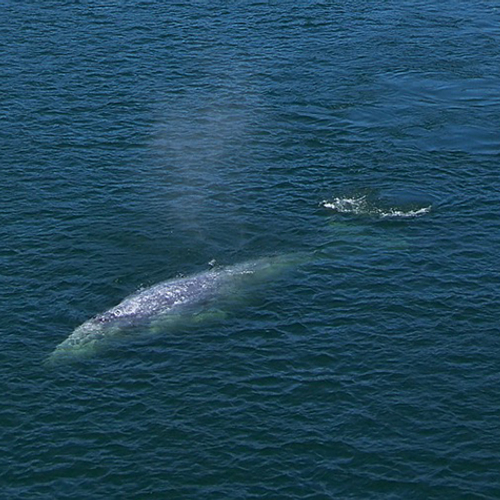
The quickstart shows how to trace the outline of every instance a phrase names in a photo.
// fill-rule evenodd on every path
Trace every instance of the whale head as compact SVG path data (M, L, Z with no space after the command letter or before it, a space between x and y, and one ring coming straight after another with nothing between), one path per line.
M49 360L49 364L67 361L75 361L82 360L95 354L98 347L109 334L109 325L105 322L100 321L97 317L87 321L75 329L70 336L57 346L50 356Z

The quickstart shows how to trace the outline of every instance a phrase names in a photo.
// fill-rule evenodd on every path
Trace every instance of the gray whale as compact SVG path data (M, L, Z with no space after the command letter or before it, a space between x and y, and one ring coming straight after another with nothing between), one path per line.
M192 276L174 279L162 282L142 291L137 292L126 298L116 306L103 313L99 314L76 328L68 338L58 345L49 358L51 362L66 358L77 358L93 354L98 347L113 338L122 336L135 327L142 331L154 328L155 323L165 327L172 323L186 321L217 306L221 301L230 299L253 283L272 278L280 274L283 270L304 260L303 256L296 254L265 258L226 267L216 267Z

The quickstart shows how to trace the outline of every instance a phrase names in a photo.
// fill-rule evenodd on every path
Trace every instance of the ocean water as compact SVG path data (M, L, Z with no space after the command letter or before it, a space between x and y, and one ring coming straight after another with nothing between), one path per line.
M500 262L500 9L495 1L254 1L5 1L0 2L0 392L0 497L7 499L392 499L500 499ZM45 361L78 325L116 305L132 293L171 278L194 275L210 268L298 253L309 257L245 291L235 304L220 303L216 314L117 341L89 357L49 366Z

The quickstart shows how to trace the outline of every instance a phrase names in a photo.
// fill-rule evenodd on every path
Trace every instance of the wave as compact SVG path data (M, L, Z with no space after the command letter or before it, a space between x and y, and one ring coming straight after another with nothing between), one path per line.
M379 200L371 200L365 195L362 196L354 197L335 198L332 200L325 200L321 202L321 206L333 210L338 213L345 214L349 214L373 216L384 218L410 218L422 216L431 212L432 205L420 207L411 207L405 208L388 206L384 208Z

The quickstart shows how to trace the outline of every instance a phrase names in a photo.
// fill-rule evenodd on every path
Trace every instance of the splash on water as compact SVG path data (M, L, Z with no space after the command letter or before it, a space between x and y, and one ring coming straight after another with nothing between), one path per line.
M370 200L366 194L362 196L346 197L338 197L331 200L324 200L320 205L341 214L348 214L372 216L383 218L409 218L418 217L430 213L433 205L428 205L421 207L410 207L406 208L391 206L383 206L379 200Z

